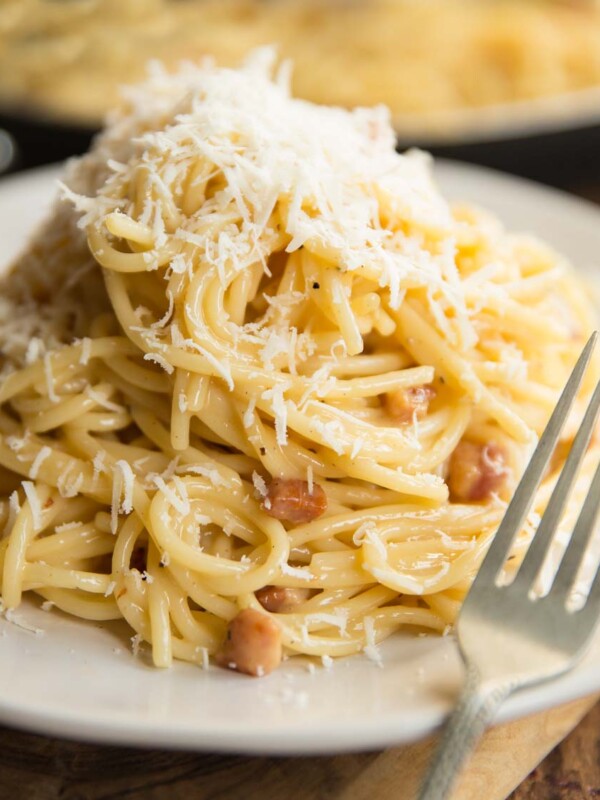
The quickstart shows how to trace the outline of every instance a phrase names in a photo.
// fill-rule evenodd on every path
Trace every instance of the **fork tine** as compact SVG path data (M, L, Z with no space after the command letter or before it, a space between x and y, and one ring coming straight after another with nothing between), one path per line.
M567 596L577 575L587 548L595 531L600 506L597 499L600 493L600 463L596 470L570 540L552 585L549 596L563 595Z
M535 580L553 540L554 534L559 524L565 505L575 481L594 429L600 408L600 382L596 387L566 461L535 535L513 582L514 589L527 590Z
M575 398L598 337L597 331L590 336L569 378L526 470L519 484L491 545L466 598L465 605L469 605L469 599L474 600L476 587L481 586L488 586L495 582L496 576L505 561L517 532L519 531L530 508L567 416Z

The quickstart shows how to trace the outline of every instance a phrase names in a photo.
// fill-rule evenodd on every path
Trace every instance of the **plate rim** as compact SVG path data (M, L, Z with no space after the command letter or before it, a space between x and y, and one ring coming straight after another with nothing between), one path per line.
M418 142L419 146L437 148L466 147L507 142L513 140L524 140L545 136L550 136L600 126L600 84L588 87L537 97L478 106L420 113L393 113L391 119L401 146L411 142Z

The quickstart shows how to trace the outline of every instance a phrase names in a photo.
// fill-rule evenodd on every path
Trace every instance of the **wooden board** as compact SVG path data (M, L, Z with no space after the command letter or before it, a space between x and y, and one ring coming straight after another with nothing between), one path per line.
M146 800L414 800L420 777L430 758L434 742L430 740L412 746L373 753L315 758L256 758L160 751L148 751L73 743L0 728L0 800ZM488 732L465 773L452 800L503 800L565 735L572 730L597 699L589 698L524 720L501 726ZM541 794L521 795L515 798L562 798L563 794L544 783ZM592 787L593 794L565 794L564 798L600 797Z
M511 796L509 800L598 800L600 796L600 702L592 710L565 740L561 742L527 778Z

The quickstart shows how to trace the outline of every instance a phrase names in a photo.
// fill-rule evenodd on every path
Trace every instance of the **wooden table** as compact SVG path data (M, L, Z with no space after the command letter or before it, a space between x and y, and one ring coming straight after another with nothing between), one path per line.
M569 800L593 800L600 797L600 703L597 703L575 730L540 764L511 796L511 800Z

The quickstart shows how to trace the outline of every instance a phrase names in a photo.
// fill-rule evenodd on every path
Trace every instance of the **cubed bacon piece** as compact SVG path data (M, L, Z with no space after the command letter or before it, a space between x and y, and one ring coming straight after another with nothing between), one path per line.
M281 632L278 626L268 615L253 609L248 608L241 611L233 618L229 624L225 641L215 657L216 663L220 666L258 677L268 674L279 666L282 656Z
M297 524L309 522L321 516L327 508L327 497L321 486L314 484L310 488L307 481L296 479L275 479L267 486L267 493L263 501L262 507L269 515L277 519Z
M311 591L305 588L294 588L269 585L257 591L255 595L258 601L265 610L274 613L288 613L292 611L299 605L310 597Z
M434 388L428 385L413 387L404 389L402 388L385 394L384 404L387 413L399 423L410 423L415 419L422 419L427 413L430 401L435 397L435 392Z
M499 445L492 443L483 445L461 440L450 458L448 477L448 484L452 500L460 501L480 501L489 499L493 493L501 488L506 478L507 473L505 452Z

